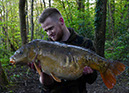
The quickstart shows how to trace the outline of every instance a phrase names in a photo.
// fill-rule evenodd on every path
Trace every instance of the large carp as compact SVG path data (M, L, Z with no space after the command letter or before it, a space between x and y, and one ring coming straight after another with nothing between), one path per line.
M119 62L115 61L108 60L98 55L92 51L81 47L70 45L60 43L36 39L18 49L13 56L10 57L10 62L14 64L15 63L20 63L18 62L27 63L33 61L36 55L37 61L38 59L41 63L41 67L42 71L50 75L59 79L74 80L82 76L84 67L87 66L91 67L91 68L96 70L100 72L102 78L106 86L110 89L116 84L116 80L115 76L119 75L119 74L125 70L125 65Z

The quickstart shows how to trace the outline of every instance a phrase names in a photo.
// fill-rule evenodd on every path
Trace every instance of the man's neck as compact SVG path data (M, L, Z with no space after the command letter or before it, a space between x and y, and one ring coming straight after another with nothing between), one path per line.
M59 41L67 41L69 39L70 35L70 32L67 27L65 30L64 28L64 33L62 39Z

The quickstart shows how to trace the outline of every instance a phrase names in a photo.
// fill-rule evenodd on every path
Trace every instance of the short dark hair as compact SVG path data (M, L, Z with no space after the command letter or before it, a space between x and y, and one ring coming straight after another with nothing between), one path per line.
M56 19L60 16L62 16L58 9L56 8L49 8L45 9L42 13L39 18L39 23L42 23L49 17Z

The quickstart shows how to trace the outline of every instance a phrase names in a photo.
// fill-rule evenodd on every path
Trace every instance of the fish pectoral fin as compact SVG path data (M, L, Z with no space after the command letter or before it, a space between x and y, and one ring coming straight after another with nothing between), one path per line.
M58 82L62 82L60 81L62 80L57 77L52 73L50 73L54 80Z
M39 67L37 66L35 62L34 61L34 65L36 69L40 76L41 76L41 71Z

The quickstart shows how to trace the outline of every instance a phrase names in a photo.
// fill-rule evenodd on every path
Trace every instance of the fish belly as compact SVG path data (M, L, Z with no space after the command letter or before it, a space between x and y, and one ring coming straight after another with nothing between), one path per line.
M41 61L41 65L42 71L46 73L47 74L51 75L51 73L55 75L57 77L61 79L72 80L74 80L82 76L83 72L84 65L83 64L79 64L78 65L79 61L78 62L74 61L70 62L72 61L69 61L67 57L66 57L65 61L64 59L61 59L61 57L56 58L56 57L52 59L52 57L42 57L43 60L39 60Z

